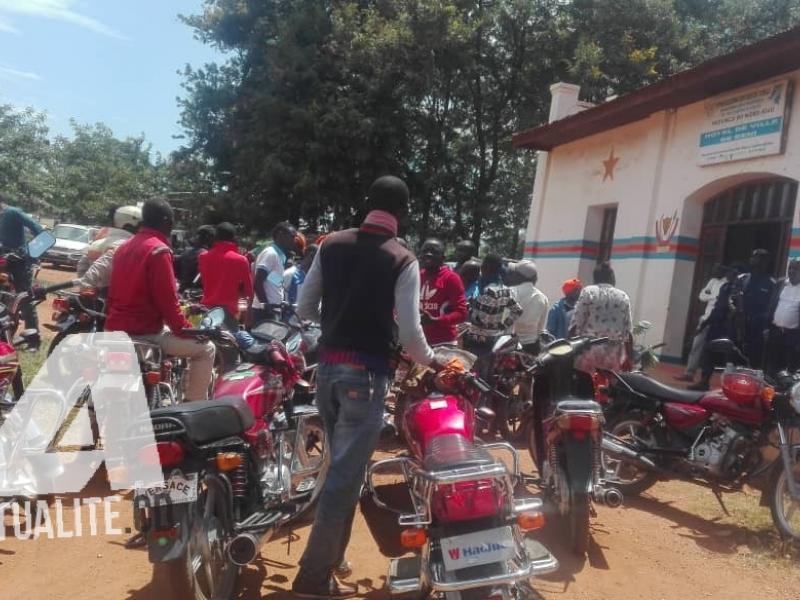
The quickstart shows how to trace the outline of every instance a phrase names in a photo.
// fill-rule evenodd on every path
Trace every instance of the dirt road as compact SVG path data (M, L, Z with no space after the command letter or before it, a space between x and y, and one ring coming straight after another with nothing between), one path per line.
M800 572L795 561L780 556L767 509L758 507L757 495L740 495L726 500L732 516L727 518L709 492L686 484L661 483L640 499L627 499L624 507L613 511L600 506L593 527L593 542L586 562L571 558L554 520L549 523L541 539L558 557L562 566L557 573L534 582L534 587L544 599L582 600L635 599L641 600L723 598L757 600L795 599L800 597ZM6 516L5 540L0 542L0 599L95 600L166 600L166 595L150 583L151 571L145 551L123 549L124 534L106 534L103 507L98 507L99 532L90 536L88 507L83 507L83 537L63 539L16 540L10 516ZM357 517L349 555L355 566L354 580L360 582L364 597L377 600L388 597L384 588L386 567L397 536L392 517L367 504ZM258 561L243 571L238 598L244 600L290 598L289 589L309 531L307 522L267 543ZM111 526L121 528L131 526L129 503L122 501L111 506L121 514L111 519ZM95 481L83 495L105 497L111 493ZM72 499L67 499L63 513L69 531L73 530ZM523 470L530 472L532 464L523 450ZM391 445L383 449L386 454L398 451Z

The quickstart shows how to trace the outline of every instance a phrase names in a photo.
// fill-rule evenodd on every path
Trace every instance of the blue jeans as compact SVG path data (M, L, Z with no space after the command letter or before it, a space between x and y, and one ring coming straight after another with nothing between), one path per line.
M325 583L331 572L342 560L351 535L352 525L367 465L377 445L383 424L384 402L388 389L388 375L379 375L353 365L320 364L317 376L317 402L329 443L330 465L316 511L315 519L306 549L300 561L300 570L296 578L311 583Z

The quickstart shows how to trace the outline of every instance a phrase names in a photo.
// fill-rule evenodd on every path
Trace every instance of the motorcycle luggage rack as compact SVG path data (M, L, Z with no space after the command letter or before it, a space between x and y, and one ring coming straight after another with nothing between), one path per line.
M430 525L432 521L431 510L431 498L436 487L440 485L449 485L479 479L496 479L510 492L514 486L511 475L503 462L497 461L489 465L479 465L433 472L424 470L415 459L408 457L396 457L378 461L369 467L366 478L367 489L374 502L379 508L398 514L398 524L404 527ZM407 484L415 513L408 514L387 505L379 497L375 490L374 475L382 470L395 465L400 465ZM507 444L499 443L495 446L504 448ZM515 461L515 469L519 468L518 461ZM492 447L496 444L490 444L485 447Z

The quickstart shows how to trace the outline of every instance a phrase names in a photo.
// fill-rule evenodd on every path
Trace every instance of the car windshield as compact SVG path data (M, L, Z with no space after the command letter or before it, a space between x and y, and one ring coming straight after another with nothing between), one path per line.
M53 235L58 239L60 239L78 242L89 242L89 231L85 229L67 225L59 225L54 228Z

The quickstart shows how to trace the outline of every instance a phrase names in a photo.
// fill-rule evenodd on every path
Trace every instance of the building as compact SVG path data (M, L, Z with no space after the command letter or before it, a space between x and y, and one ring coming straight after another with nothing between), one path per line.
M539 150L524 256L538 261L540 287L552 298L559 298L559 282L576 275L590 282L593 267L599 261L610 260L617 274L617 284L631 296L635 320L646 319L654 325L647 340L667 342L662 358L678 362L703 306L696 300L700 287L707 281L714 261L729 264L745 262L754 248L766 248L773 256L775 274L783 276L789 256L800 256L800 219L796 205L800 165L800 103L791 102L800 76L800 27L722 56L659 82L596 106L579 101L579 87L564 83L553 84L549 123L514 135L516 148Z

